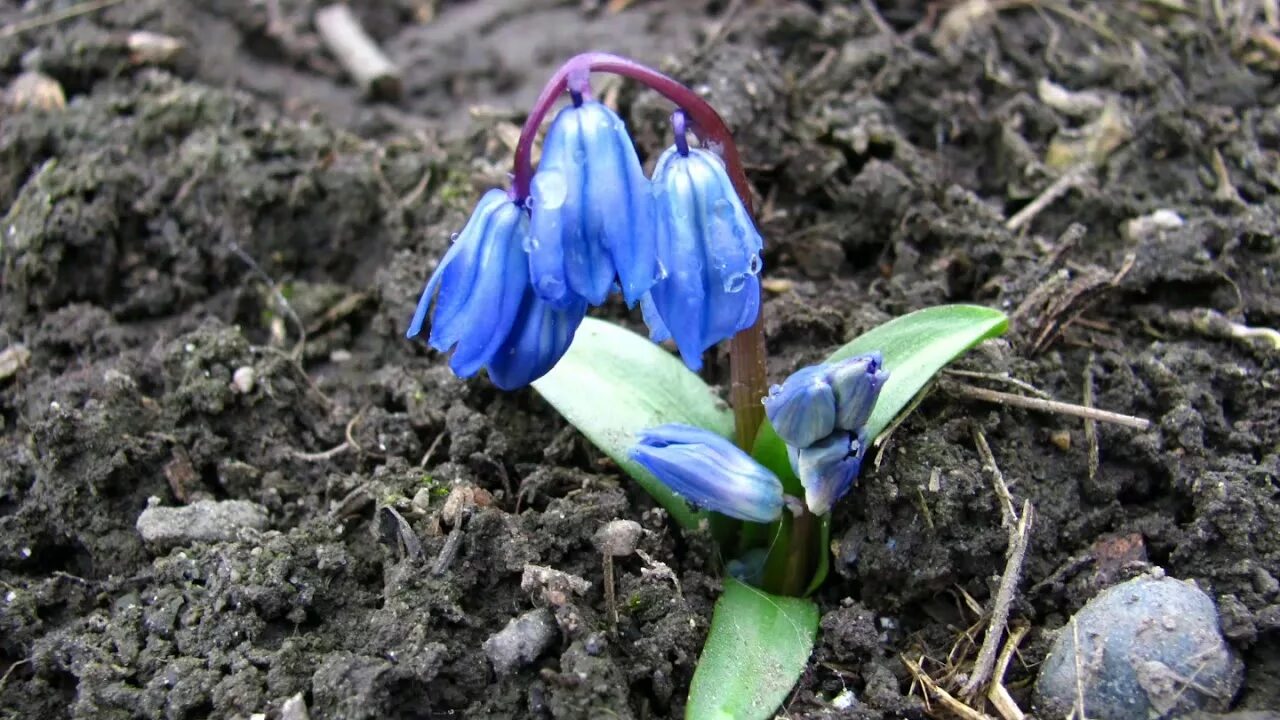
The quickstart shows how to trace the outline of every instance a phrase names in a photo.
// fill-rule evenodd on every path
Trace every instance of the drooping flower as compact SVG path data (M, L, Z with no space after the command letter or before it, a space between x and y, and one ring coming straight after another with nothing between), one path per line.
M564 108L551 123L544 141L541 158L530 187L531 239L529 246L529 272L540 298L556 304L570 303L579 296L595 306L603 303L617 279L627 303L633 306L652 285L657 274L650 217L652 198L632 141L621 118L601 103L575 96L575 104Z
M790 446L806 447L830 434L835 429L836 413L836 396L828 380L825 365L816 365L804 368L792 374L780 385L774 385L763 402L766 413L777 434Z
M835 502L847 494L858 474L866 449L866 434L852 435L847 432L837 431L804 448L788 447L792 467L805 490L805 503L811 513L818 515L829 513Z
M753 325L758 315L762 241L717 155L702 149L689 149L682 141L665 151L656 164L652 181L659 278L650 291L653 312L649 328L656 339L669 332L687 366L694 370L701 368L703 351Z
M668 424L641 431L637 442L629 451L629 456L647 469L676 494L696 506L742 520L761 523L771 522L779 517L784 503L781 483L777 477L728 440L708 430L688 425Z
M435 309L427 344L440 352L453 351L449 364L455 375L466 378L487 367L493 383L506 391L521 387L549 371L566 351L576 329L585 315L586 305L581 300L554 306L539 298L530 284L525 247L529 231L528 214L499 189L486 193L428 281L406 335L413 340L421 335L433 302Z

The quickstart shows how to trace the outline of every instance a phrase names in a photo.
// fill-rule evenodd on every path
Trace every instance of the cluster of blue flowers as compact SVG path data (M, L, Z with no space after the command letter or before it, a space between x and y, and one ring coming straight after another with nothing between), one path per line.
M751 326L758 316L761 238L736 193L719 157L706 150L688 148L683 112L673 116L677 143L658 160L652 180L646 178L623 120L609 108L574 91L572 104L560 111L549 127L527 199L492 189L484 197L428 281L406 336L421 337L431 305L436 303L427 344L438 351L453 351L449 367L462 378L486 368L492 383L506 391L524 386L551 370L567 350L589 306L601 305L616 290L630 307L640 303L653 340L673 339L688 367L698 370L704 350Z
M866 425L888 375L879 352L803 368L772 389L763 402L773 428L788 447L791 467L804 489L807 511L819 515L829 513L834 503L848 493L859 472L868 444ZM778 519L786 500L779 478L734 445L709 430L671 423L644 431L629 455L679 495L697 506L742 520L765 523Z

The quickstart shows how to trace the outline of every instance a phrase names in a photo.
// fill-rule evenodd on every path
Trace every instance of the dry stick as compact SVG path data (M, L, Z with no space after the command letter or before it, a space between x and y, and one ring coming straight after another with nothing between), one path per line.
M1012 658L1029 630L1029 626L1021 625L1011 630L997 661L992 676L992 684L987 697L995 706L1005 720L1023 720L1025 716L1005 687L1003 680Z
M1050 395L1031 384L1011 376L1007 373L1000 373L962 370L958 369L944 369L943 373L950 376L965 377L979 379L984 379L1011 385L1043 399L1048 400L1053 399Z
M1010 546L1006 566L999 585L985 637L971 676L961 691L961 695L972 698L989 679L1000 645L1001 636L1005 625L1021 573L1029 541L1029 534L1035 511L1029 500L1024 500L1022 511L1017 524L1010 537Z
M346 4L340 3L322 8L315 13L315 24L320 37L330 51L366 94L374 98L392 100L398 99L402 92L402 84L399 70L370 37Z
M1012 496L1003 475L998 466L988 443L980 428L975 424L972 428L975 444L983 464L982 469L991 475L995 493L1001 504L1002 516L1002 527L1013 528L1019 521L1014 509Z
M965 720L996 720L990 716L973 709L950 694L925 673L919 664L904 656L900 658L916 680L924 687L927 692L951 711Z
M1088 451L1088 476L1091 481L1095 479L1100 466L1099 445L1095 420L1087 417L1084 421L1084 430ZM1094 402L1093 374L1095 361L1095 354L1091 352L1084 371L1083 382L1083 406L1087 408L1093 408Z
M960 383L942 382L941 386L948 394L1026 409L1085 418L1119 425L1139 430L1147 430L1152 422L1143 418L1057 401L1045 400L1006 393Z
M125 0L94 0L89 2L84 2L66 9L45 14L11 24L0 28L0 39L11 37L23 32L59 22L97 11L120 3Z
M1006 221L1005 228L1011 231L1017 231L1030 223L1046 208L1069 191L1083 183L1092 168L1086 163L1071 168L1051 184L1025 207Z

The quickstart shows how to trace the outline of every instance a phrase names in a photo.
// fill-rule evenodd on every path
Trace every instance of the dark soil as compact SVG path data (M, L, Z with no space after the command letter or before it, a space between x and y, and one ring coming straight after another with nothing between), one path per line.
M966 3L821 3L636 3L619 13L553 1L457 3L420 0L352 3L406 75L398 104L370 104L349 84L312 31L313 0L126 1L98 12L0 37L0 80L37 69L62 86L65 109L10 96L0 132L1 344L11 365L0 380L0 716L16 718L274 718L299 694L313 718L679 717L719 584L705 540L682 537L664 515L531 391L503 395L481 379L463 382L402 334L425 277L483 189L503 183L517 121L555 64L579 49L608 49L654 63L703 90L735 130L759 196L770 290L764 309L774 379L894 315L942 302L980 302L1014 314L1011 335L970 355L961 368L1023 379L1060 401L1080 402L1153 420L1149 431L1097 424L1096 471L1082 421L932 393L893 436L835 516L834 573L817 598L824 614L819 646L787 709L789 718L921 716L929 712L900 657L918 659L945 684L949 654L962 672L975 653L963 634L993 594L1009 540L974 441L981 430L1014 494L1037 514L1013 622L1031 629L1005 681L1023 710L1033 710L1029 685L1056 629L1096 591L1154 565L1199 584L1217 601L1226 634L1247 665L1238 709L1280 708L1280 351L1265 338L1232 337L1236 327L1280 327L1280 117L1274 32L1256 3L1044 2ZM134 525L152 497L161 507L232 498L262 505L270 526L174 548L146 545ZM560 627L558 641L535 662L498 678L480 646L514 617L550 604ZM592 534L614 517L641 520L645 554L617 561L621 621L611 629ZM668 142L663 100L624 84L601 92L617 102L650 159ZM1015 231L1005 225L1077 160L1088 164L1081 182ZM125 44L135 29L177 37L186 47L172 58L144 63ZM0 2L0 25L73 5L68 0ZM589 581L586 592L535 584L521 584L531 563ZM1091 96L1063 102L1037 88L1043 79ZM1182 224L1129 223L1160 209L1178 213ZM728 380L722 354L706 371L712 383ZM847 689L852 705L838 711L830 702ZM1006 382L958 377L1009 392Z

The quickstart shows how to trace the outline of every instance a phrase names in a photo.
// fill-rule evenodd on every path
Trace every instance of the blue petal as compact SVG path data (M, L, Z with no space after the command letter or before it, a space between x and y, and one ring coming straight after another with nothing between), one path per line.
M542 157L531 185L532 232L534 239L529 248L531 278L541 297L559 303L568 291L596 305L603 303L618 276L626 301L633 305L653 285L656 268L651 231L651 201L646 180L624 123L614 112L599 103L590 101L563 109L552 122L543 145Z
M763 401L767 415L776 432L789 446L806 447L831 434L835 428L836 416L836 396L827 380L826 367L818 365L804 368L791 375L780 385L773 386L769 394Z
M863 428L875 407L880 391L890 374L882 368L883 360L879 351L864 355L856 356L828 366L827 378L835 393L837 411L836 426L847 431L857 433Z
M573 300L567 307L560 308L540 299L530 287L526 292L512 333L488 365L488 374L494 385L504 390L511 390L525 386L550 371L569 348L576 330L586 315L586 302L580 299Z
M651 472L675 493L694 505L738 519L752 522L767 523L777 519L783 507L782 486L778 478L725 438L704 429L685 425L669 424L641 431L636 444L629 450L629 456Z
M752 325L758 317L761 239L736 193L720 159L708 151L696 149L683 156L674 146L663 154L654 170L656 248L661 276L651 291L657 315L670 333L690 369L700 369L702 351Z
M658 343L671 339L671 334L664 324L660 315L657 310L651 295L647 293L642 297L640 302L643 320L650 329L650 341Z
M550 370L566 350L585 313L585 302L575 298L558 308L537 298L530 284L526 251L529 229L527 213L509 199L503 190L491 190L484 196L426 285L407 334L411 338L420 337L433 302L435 308L427 344L442 352L453 351L448 365L459 377L470 377L486 366L494 383L504 389L520 388Z
M792 468L804 487L806 505L813 514L820 515L829 513L834 503L848 493L859 471L866 447L865 435L856 438L845 432L836 432L807 447L799 449L788 446Z

